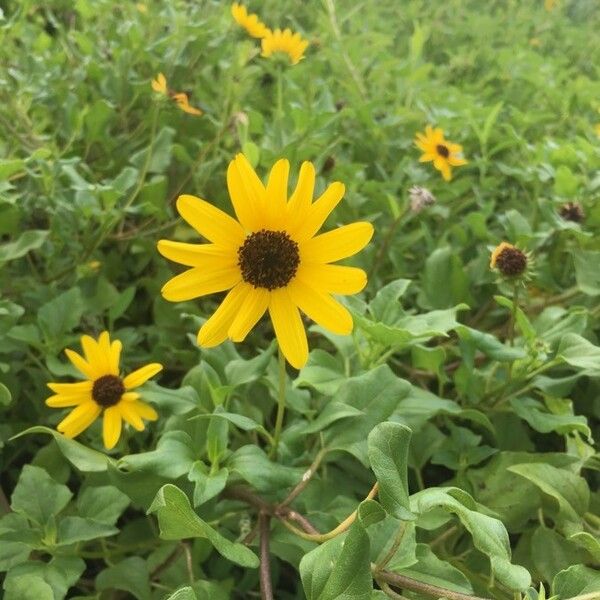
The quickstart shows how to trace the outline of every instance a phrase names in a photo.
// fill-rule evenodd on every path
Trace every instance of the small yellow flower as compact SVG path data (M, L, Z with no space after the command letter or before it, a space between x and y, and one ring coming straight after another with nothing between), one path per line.
M544 0L544 7L546 11L550 12L552 11L559 6L560 3L559 0Z
M518 277L524 274L527 269L529 260L527 254L522 251L515 246L507 242L501 242L492 252L490 259L490 268L498 270L504 276L510 278Z
M429 125L425 128L425 133L417 133L415 140L416 146L424 152L419 159L420 162L426 162L433 161L434 167L440 171L445 181L450 181L452 176L451 169L452 166L461 166L467 164L467 161L459 155L462 153L462 146L448 141L444 138L444 134L441 128L433 128Z
M600 123L599 123L594 126L594 129L597 135L600 136Z
M246 30L248 34L252 37L260 39L266 36L270 31L268 27L262 22L256 14L249 14L245 6L244 6L236 2L231 5L231 13L235 21Z
M48 387L56 394L45 400L48 406L55 408L76 407L57 426L58 431L70 438L76 437L86 429L102 414L103 418L103 439L106 449L112 449L118 442L121 432L123 419L139 432L144 429L143 419L155 420L159 417L153 407L139 400L140 394L131 390L140 386L162 369L162 365L155 363L148 364L121 378L119 368L119 363L122 344L117 339L111 343L108 332L103 331L97 341L87 335L82 336L81 341L85 357L69 349L64 350L68 358L87 380L76 383L47 383Z
M237 220L202 199L189 195L181 195L177 201L177 211L209 244L194 244L163 240L158 241L158 251L168 259L191 268L169 280L160 291L166 300L180 302L219 292L228 292L218 308L199 330L198 342L201 347L214 347L228 339L241 343L268 309L282 353L293 367L301 368L308 359L308 344L300 310L322 327L340 335L349 335L353 326L352 314L332 296L356 294L368 283L363 269L331 264L357 253L368 243L373 233L373 225L367 222L356 222L316 236L329 215L344 196L345 187L339 182L334 182L313 202L316 173L313 163L303 162L295 190L288 199L289 162L284 159L278 160L272 169L265 187L244 155L239 154L230 163L227 173L227 185Z
M171 96L181 110L189 114L196 115L201 115L204 113L199 109L191 106L189 103L187 94L183 93L175 93Z
M168 95L168 91L167 82L166 78L163 73L159 73L155 79L151 83L152 89L156 92L164 95Z
M143 3L136 3L136 7L139 12L145 14L149 11L148 10L147 6Z
M278 29L269 33L261 39L262 51L261 56L266 57L270 57L276 53L283 53L288 55L292 64L294 65L304 58L304 53L310 42L303 39L299 33L293 33L289 28L284 30Z

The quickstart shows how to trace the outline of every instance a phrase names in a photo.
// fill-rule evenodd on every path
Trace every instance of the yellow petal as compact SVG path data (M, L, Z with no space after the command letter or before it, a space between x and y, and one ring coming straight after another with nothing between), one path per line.
M123 385L127 390L138 387L162 370L162 365L158 363L151 363L132 372L123 379Z
M352 331L353 323L352 317L348 310L328 294L325 294L297 280L295 280L289 287L289 291L293 302L311 319L324 328L336 334L343 335L347 335Z
M289 162L285 159L280 159L275 164L271 170L266 188L266 222L267 228L278 230L281 229L286 220L286 213L287 193L289 169Z
M206 348L214 347L227 339L227 333L230 326L238 312L246 296L254 289L251 285L244 283L240 283L230 290L221 304L213 314L202 326L199 331L197 339L199 346Z
M53 408L62 408L81 405L81 404L92 400L90 393L84 393L80 394L62 395L57 394L50 397L45 400L46 405Z
M288 289L284 287L272 291L270 300L269 311L277 339L282 352L287 360L293 367L300 369L305 365L308 358L308 347L306 333L297 307L291 299Z
M76 352L72 350L67 348L65 352L67 356L72 363L83 375L89 379L94 380L100 377L104 374L98 369L96 365L89 364L83 357Z
M257 231L264 227L266 218L264 210L264 188L260 182L255 180L256 176L251 166L242 164L246 160L243 155L239 155L229 163L227 174L227 182L229 194L237 217L242 226L249 232ZM254 176L249 175L249 170Z
M449 165L454 166L462 166L468 164L468 161L463 158L450 155L452 156L448 157L448 161Z
M304 221L311 205L313 196L316 176L314 165L310 162L304 161L301 167L296 187L289 200L287 207L287 224L286 229L290 228L294 229Z
M237 248L243 243L245 235L241 225L230 216L206 201L191 195L181 195L177 201L177 209L183 219L199 233L210 241L221 246Z
M156 411L153 407L146 403L141 401L136 401L133 405L138 414L144 419L154 421L158 419L158 415Z
M100 335L98 341L98 347L101 353L102 359L108 374L118 376L119 372L118 367L118 361L116 368L113 368L112 351L109 333L107 331L103 331Z
M436 155L430 152L426 152L419 157L419 162L429 162L436 159Z
M93 367L99 375L104 375L108 374L108 363L97 341L89 335L83 335L81 338L81 343L85 357L89 365Z
M118 406L122 417L125 421L137 430L141 432L144 428L144 424L141 417L137 411L135 407L133 402L121 402Z
M172 261L186 266L207 268L212 265L215 258L221 260L230 259L230 262L237 262L237 254L230 248L226 248L213 244L195 244L185 243L167 240L160 240L157 245L158 252L166 258Z
M367 245L373 234L373 227L371 223L365 222L356 222L317 236L303 243L300 248L301 262L312 263L324 263L333 262L354 255Z
M159 93L166 94L167 92L167 84L166 79L163 73L159 73L155 80L152 80L151 85L153 90Z
M121 399L122 402L131 402L136 400L139 399L140 395L139 393L130 391L122 394Z
M112 449L117 443L121 433L122 423L120 410L118 406L112 406L104 410L103 419L103 440L105 448L108 450Z
M235 342L239 342L243 341L249 332L264 314L268 307L270 294L268 290L263 288L254 288L246 297L229 328L228 333L229 338Z
M79 396L91 393L93 386L93 381L81 381L83 382L71 383L47 383L47 385L51 390L57 394L66 396L73 395Z
M434 162L434 167L441 172L441 173L445 181L450 181L451 177L451 169L447 161L447 160L438 157Z
M57 430L70 438L75 437L91 425L101 412L101 407L91 400L80 404L67 415L57 426Z
M241 280L241 271L237 264L226 265L221 264L210 269L205 269L197 267L192 268L172 278L162 287L161 292L165 299L174 302L179 302L230 289ZM231 262L228 258L226 262Z
M367 285L367 276L364 270L358 268L346 266L325 264L305 264L300 266L296 278L306 284L314 288L323 292L345 295L358 293Z
M329 215L341 200L345 192L345 186L339 182L333 182L326 190L311 206L308 212L306 219L295 226L295 229L287 230L291 237L297 241L301 241L306 240L314 236L321 227Z
M119 376L119 369L120 357L122 349L122 343L118 340L116 340L111 343L110 347L109 358L110 372L115 375Z

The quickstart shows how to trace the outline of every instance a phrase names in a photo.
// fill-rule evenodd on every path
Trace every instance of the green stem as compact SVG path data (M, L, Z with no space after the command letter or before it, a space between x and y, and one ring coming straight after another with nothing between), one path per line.
M380 266L382 261L386 255L392 240L394 234L396 230L403 218L408 212L406 208L399 213L399 214L390 226L386 235L374 259L368 274L368 280L372 280Z
M286 367L285 358L279 346L278 347L278 383L277 406L277 411L275 429L273 436L273 442L270 453L270 457L276 456L282 428L285 411L285 401L286 375Z
M276 121L278 142L280 151L283 151L284 144L283 125L284 116L283 99L283 68L281 64L277 67L276 84L276 92L277 96L276 101Z
M509 342L510 346L514 346L514 340L516 319L518 307L519 299L519 286L518 282L513 285L513 305L511 313L511 317L509 325Z

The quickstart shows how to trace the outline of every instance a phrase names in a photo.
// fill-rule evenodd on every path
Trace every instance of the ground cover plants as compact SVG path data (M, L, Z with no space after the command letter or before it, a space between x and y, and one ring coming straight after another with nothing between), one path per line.
M254 1L244 5L213 1L4 0L0 7L0 580L5 600L303 598L311 600L403 598L589 600L600 597L600 463L595 444L600 413L600 62L598 5L594 0L302 1Z

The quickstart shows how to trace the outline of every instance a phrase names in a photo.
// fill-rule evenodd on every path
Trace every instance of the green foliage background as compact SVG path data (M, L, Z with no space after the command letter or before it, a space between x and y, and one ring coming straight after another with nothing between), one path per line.
M220 2L75 0L0 0L0 506L0 575L6 600L80 598L195 599L259 597L258 536L252 533L261 510L270 520L270 566L275 598L384 598L402 589L405 597L432 597L414 587L394 584L394 576L500 600L524 593L530 599L600 594L599 459L594 446L600 412L600 139L594 128L600 121L600 11L595 0L565 0L549 12L542 1L262 1L249 4L270 27L291 26L311 42L305 61L280 71L232 21L229 4ZM373 272L365 293L347 300L356 320L353 336L344 339L310 327L310 363L298 373L289 371L286 426L277 458L267 456L277 388L277 362L270 324L264 320L242 345L199 351L194 334L219 301L215 297L174 305L162 300L159 289L174 271L154 250L159 238L194 240L172 206L179 193L195 193L229 211L225 174L228 161L242 149L263 175L278 157L288 157L296 171L303 159L317 164L319 190L335 179L346 183L347 194L329 225L367 218L377 229L371 246L351 263ZM61 351L106 328L123 343L127 370L154 360L166 365L159 381L143 389L162 417L143 433L128 432L109 456L103 452L98 423L73 442L53 431L63 412L46 408L47 381L67 381L75 374ZM489 252L504 239L530 251L535 264L516 313L516 344L506 341L513 289L489 270ZM468 161L448 184L428 165L420 164L412 138L428 124L442 126L449 139L462 144ZM272 508L283 501L316 458L321 461L306 488L290 505L321 531L331 530L358 507L358 517L348 532L319 545L288 530ZM206 114L195 118L156 98L149 83L160 70ZM409 212L407 190L416 183L432 189L438 203L418 215ZM587 217L581 226L560 218L558 208L570 199L582 203ZM377 479L380 495L359 504Z

